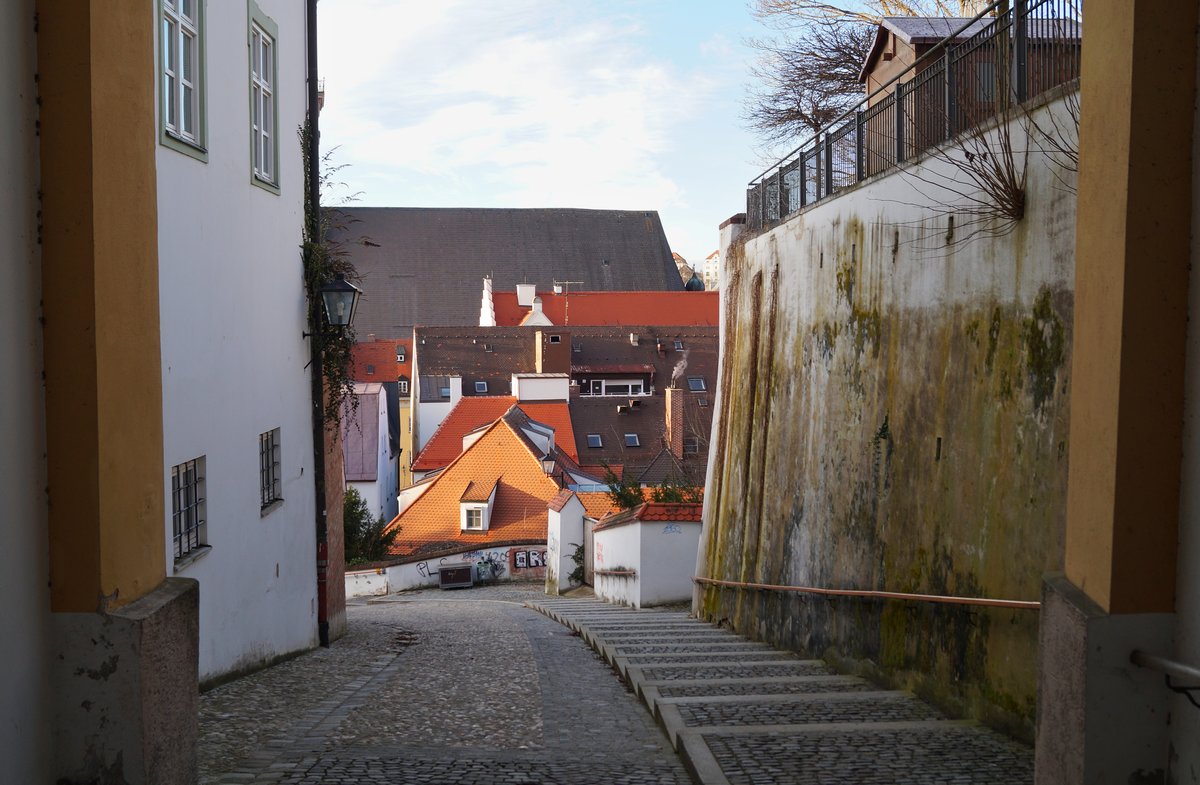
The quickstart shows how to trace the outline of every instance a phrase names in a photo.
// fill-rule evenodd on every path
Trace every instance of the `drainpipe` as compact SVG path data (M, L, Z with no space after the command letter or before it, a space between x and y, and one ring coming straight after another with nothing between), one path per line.
M327 572L328 552L326 503L323 374L323 335L320 297L310 294L309 317L312 333L310 346L311 356L315 505L317 594L319 644L327 647L329 643ZM313 209L309 218L309 235L315 242L320 240L319 123L317 65L317 0L306 0L308 116L308 200Z

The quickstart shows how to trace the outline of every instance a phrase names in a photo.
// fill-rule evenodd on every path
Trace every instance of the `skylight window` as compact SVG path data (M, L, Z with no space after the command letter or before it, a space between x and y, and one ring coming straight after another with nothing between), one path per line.
M707 407L709 404L708 398L702 396L697 399L697 405L701 407Z
M603 446L601 435L597 433L589 433L586 438L587 440L587 446L590 448L602 448Z
M484 394L488 392L488 383L485 381L476 381L474 384L475 393L480 394Z
M688 377L688 386L690 391L695 392L702 392L706 391L706 387L705 380L701 377Z
M549 335L549 343L553 344L557 344L561 343L561 335Z
M366 373L369 375L373 375L375 372L375 366L372 364L367 364L366 369Z
M684 349L684 345L683 341L679 339L674 339L674 349L677 351L681 351Z
M630 447L636 447L640 446L639 436L635 433L627 433L624 435L625 441L625 446Z

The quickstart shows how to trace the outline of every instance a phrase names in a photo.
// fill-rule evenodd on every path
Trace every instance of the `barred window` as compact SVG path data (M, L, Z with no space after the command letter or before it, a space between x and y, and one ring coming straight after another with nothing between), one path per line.
M265 509L276 502L282 500L280 485L280 429L276 429L260 434L259 454L260 460L260 491L261 507Z
M175 466L171 468L173 534L174 542L174 558L178 560L206 544L204 479L205 467L205 457L200 457Z

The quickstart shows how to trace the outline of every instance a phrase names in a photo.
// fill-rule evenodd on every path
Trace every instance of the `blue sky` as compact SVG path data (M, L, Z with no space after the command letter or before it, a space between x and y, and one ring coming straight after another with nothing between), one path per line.
M334 161L349 165L338 174L364 206L497 207L577 207L660 211L671 248L693 262L716 249L718 223L744 209L744 185L765 167L753 137L740 126L741 99L752 54L743 39L764 32L741 0L503 0L323 0L319 5L319 51L327 101L321 117L323 149L339 146Z

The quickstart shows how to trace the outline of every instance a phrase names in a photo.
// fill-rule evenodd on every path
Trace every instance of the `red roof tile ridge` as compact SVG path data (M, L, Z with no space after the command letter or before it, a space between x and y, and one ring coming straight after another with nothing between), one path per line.
M424 459L429 448L437 442L444 429L448 430L456 410L461 406L468 406L473 405L465 402L486 399L491 400L495 399L510 398L517 400L514 396L492 395L481 395L477 396L465 396L460 399L441 422L423 448L417 454L413 460L412 468L417 469ZM465 433L473 433L478 431L480 427L477 427Z

